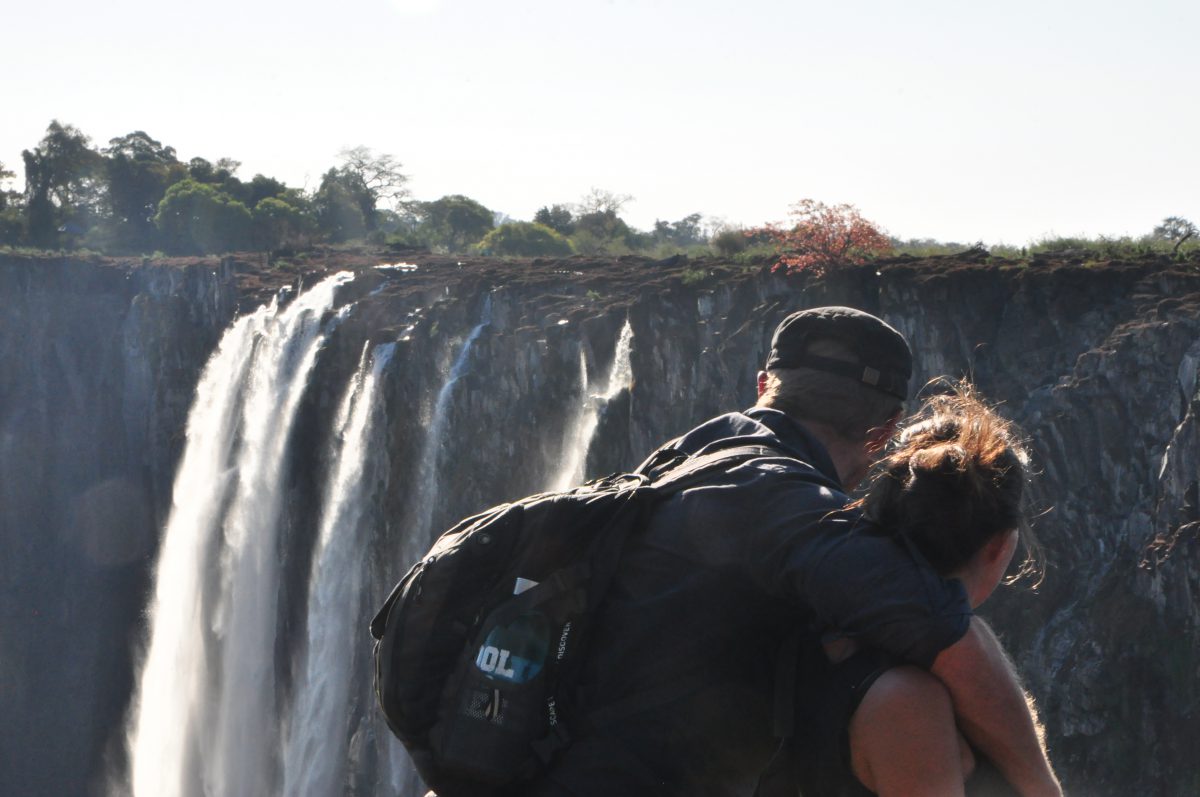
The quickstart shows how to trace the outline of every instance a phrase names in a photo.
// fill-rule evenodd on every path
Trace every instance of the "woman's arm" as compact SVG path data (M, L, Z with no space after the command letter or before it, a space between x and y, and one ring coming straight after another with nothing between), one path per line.
M937 655L930 672L945 685L950 694L958 724L963 733L984 755L988 757L1018 791L1027 797L1041 796L1060 797L1062 792L1039 737L1036 723L1012 665L991 629L979 617L974 617L965 636Z

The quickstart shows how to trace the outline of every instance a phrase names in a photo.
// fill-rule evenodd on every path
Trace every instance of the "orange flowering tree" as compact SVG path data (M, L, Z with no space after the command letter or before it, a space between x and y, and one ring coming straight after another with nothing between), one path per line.
M819 274L829 267L859 264L874 256L885 255L892 251L892 243L879 227L862 217L858 210L851 204L830 205L810 199L804 199L793 205L789 215L792 221L791 226L769 224L748 234L766 233L775 245L780 258L773 268L791 274L806 270Z

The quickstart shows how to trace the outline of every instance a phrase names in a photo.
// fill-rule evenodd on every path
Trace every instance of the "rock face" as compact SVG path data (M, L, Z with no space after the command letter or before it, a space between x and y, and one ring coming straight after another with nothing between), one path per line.
M1041 588L1004 590L986 607L1041 705L1052 752L1070 792L1086 794L1200 794L1200 770L1191 751L1200 729L1200 543L1200 271L1153 260L1098 265L986 263L960 259L900 262L833 273L820 280L784 278L761 268L632 260L503 263L422 258L415 269L362 269L341 300L346 317L328 336L298 416L282 478L289 496L280 538L279 616L276 649L276 691L283 706L296 683L332 417L367 344L396 343L380 389L386 421L374 439L378 485L366 516L374 519L362 605L373 608L434 533L465 513L551 485L568 453L571 428L610 368L623 324L632 326L631 380L602 402L591 401L597 429L586 452L589 476L634 466L653 446L716 413L748 407L773 328L787 311L822 304L849 304L880 314L905 332L917 353L917 383L939 375L968 375L1029 433L1038 466L1039 532L1049 570ZM124 726L153 564L192 393L202 366L237 306L232 265L117 267L91 263L0 261L0 524L0 706L7 725L0 735L0 793L104 793L122 782ZM391 764L394 749L371 707L367 639L357 659L346 727L346 794L415 788ZM279 783L279 760L262 765Z
M7 794L101 794L107 758L121 748L114 732L124 711L132 676L132 653L159 530L169 504L172 475L195 382L207 356L234 312L236 293L229 270L216 264L187 267L137 266L126 268L53 259L0 261L0 575L0 711L5 727L0 736L0 792Z

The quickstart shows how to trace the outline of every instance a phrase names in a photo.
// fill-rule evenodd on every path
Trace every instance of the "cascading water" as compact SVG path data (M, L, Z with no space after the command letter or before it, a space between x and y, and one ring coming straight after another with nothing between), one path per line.
M307 618L307 640L302 667L294 689L295 700L283 753L283 795L332 795L342 792L347 760L348 724L351 718L351 697L360 668L355 653L363 651L361 621L364 612L362 584L368 531L365 517L377 479L369 449L381 409L377 394L381 378L394 353L395 343L378 345L369 355L365 345L360 365L345 394L336 419L331 446L330 475L327 480L318 539L311 570Z
M204 371L188 421L188 442L174 488L173 504L157 568L148 647L133 705L129 743L132 791L138 797L182 795L254 795L270 793L277 729L274 675L276 601L279 588L277 538L282 495L281 467L296 411L329 326L325 322L339 287L354 278L344 271L322 282L281 309L276 302L233 324Z
M473 346L491 322L491 297L484 299L480 322L472 329L458 351L435 400L421 453L418 480L411 493L408 528L401 545L400 560L407 565L423 554L431 541L433 519L437 503L443 450L448 429L451 409L457 386L468 369ZM393 793L404 795L422 793L420 783L406 753L396 740L388 736L381 752L382 775Z
M565 490L584 481L588 450L599 424L600 415L604 407L624 389L630 386L632 381L631 355L633 330L627 319L619 334L612 361L603 386L598 392L592 393L588 383L586 355L581 348L581 386L582 401L565 435L561 466L550 489L554 490Z
M408 562L424 552L430 541L434 511L436 507L439 475L452 402L457 385L469 366L471 351L474 344L491 321L491 300L489 296L484 301L481 320L472 330L461 347L436 398L420 460L422 464L419 481L414 496L414 522L410 525L411 533L406 538L407 549L403 552Z

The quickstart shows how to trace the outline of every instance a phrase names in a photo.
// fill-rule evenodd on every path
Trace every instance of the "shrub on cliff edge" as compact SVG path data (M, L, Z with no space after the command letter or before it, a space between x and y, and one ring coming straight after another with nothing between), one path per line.
M535 222L515 222L501 225L490 232L479 242L479 250L486 254L534 257L543 256L566 256L572 253L571 245L561 234L546 226Z
M794 273L805 270L820 272L830 267L860 264L873 257L885 255L892 251L891 241L879 227L864 218L853 205L843 204L830 206L812 199L803 199L792 206L790 213L792 223L789 228L774 223L750 233L765 232L775 245L779 258L774 269Z

